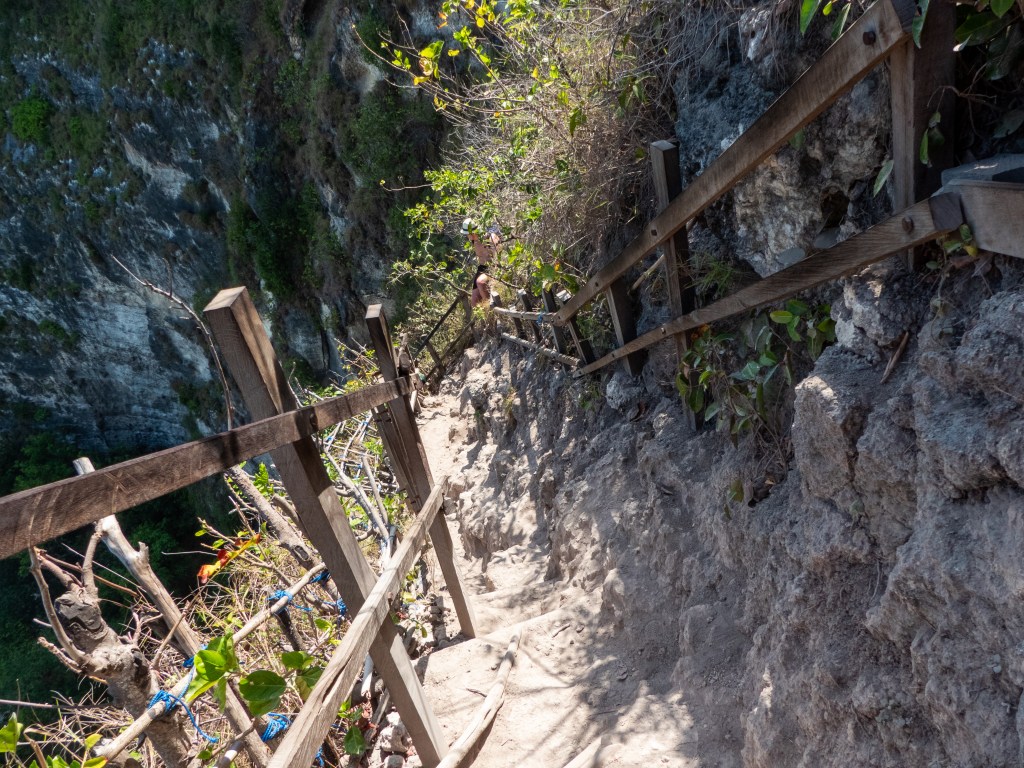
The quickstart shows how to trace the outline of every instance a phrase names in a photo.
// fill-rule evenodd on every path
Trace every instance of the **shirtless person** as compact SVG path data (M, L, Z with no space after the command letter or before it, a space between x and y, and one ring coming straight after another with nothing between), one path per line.
M481 239L479 226L470 218L466 218L462 226L462 233L468 237L473 247L478 262L473 281L471 296L471 306L476 306L490 302L491 293L489 286L489 278L486 273L486 266L494 257L499 241L498 233L492 230L485 233Z

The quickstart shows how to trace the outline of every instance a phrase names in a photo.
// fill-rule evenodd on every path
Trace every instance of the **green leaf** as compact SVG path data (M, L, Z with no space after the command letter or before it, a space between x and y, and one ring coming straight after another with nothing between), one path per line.
M918 0L917 5L918 13L913 17L911 28L912 38L917 49L921 47L920 39L927 14L930 0Z
M993 137L998 139L1007 137L1016 132L1024 122L1024 110L1018 109L1007 111L1002 117L993 132Z
M956 29L955 37L960 47L982 44L996 35L1005 27L1007 22L988 12L970 14L961 26Z
M18 741L22 733L24 726L18 722L16 715L12 713L6 725L0 729L0 753L12 752L16 751Z
M207 649L198 652L194 658L194 667L196 675L196 680L207 682L215 682L224 676L228 670L228 662L222 654L213 650Z
M103 768L108 762L106 757L94 757L89 759L88 759L82 764L82 768Z
M890 175L894 167L894 161L892 158L885 160L875 179L872 190L872 195L877 196L884 186Z
M794 321L786 325L788 335L793 341L800 342L802 338L796 329L797 319L794 317Z
M781 324L787 324L793 320L794 316L791 312L784 310L777 310L770 312L769 316L772 321Z
M586 123L586 116L581 107L577 106L570 114L569 121L569 128L570 136L573 136L578 127Z
M219 709L223 712L226 707L226 700L227 678L224 677L217 681L213 688L214 697L217 700Z
M795 150L800 150L805 145L806 139L805 132L802 128L789 139L789 145Z
M847 2L839 12L833 24L831 35L832 40L838 39L843 32L852 6L852 2Z
M85 738L84 742L86 751L90 751L102 738L102 733L95 733Z
M352 727L346 733L344 739L344 745L345 753L349 755L362 755L366 749L365 739L361 730L356 727Z
M319 680L325 668L317 666L308 668L297 675L295 681L296 687L302 699L306 700Z
M991 0L990 7L995 16L1001 18L1013 7L1015 0Z
M794 315L801 316L807 312L809 308L807 304L802 301L796 299L792 299L786 302L786 309Z
M315 657L303 651L284 652L280 657L282 664L288 669L300 670L310 662Z
M430 45L419 52L419 57L430 60L436 59L440 53L444 45L443 40L437 40Z
M800 11L800 30L802 35L806 33L810 23L818 9L822 0L802 0Z
M756 378L760 371L760 366L757 361L750 361L738 372L733 374L733 378L742 381L750 381Z
M719 403L715 402L708 406L704 413L704 418L707 422L714 417L720 412L721 408Z
M257 670L241 678L239 682L239 692L250 706L251 714L255 717L265 714L275 709L286 689L286 681L279 675L269 670Z
M205 535L206 535L207 531L204 529L200 529L194 533L196 537L201 537Z
M316 618L314 621L314 625L321 631L331 631L333 628L333 624L329 621L325 619L320 618Z

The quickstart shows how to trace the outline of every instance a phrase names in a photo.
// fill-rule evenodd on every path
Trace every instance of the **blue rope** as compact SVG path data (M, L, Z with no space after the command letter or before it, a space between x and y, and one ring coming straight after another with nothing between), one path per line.
M267 742L275 738L289 728L291 722L287 716L273 712L268 713L269 721L261 737L262 742Z
M147 706L147 709L155 706L160 703L166 704L166 712L169 713L173 710L175 706L180 705L186 713L198 734L209 742L214 743L218 743L218 738L205 733L198 724L193 714L187 704L179 697L174 694L164 690L160 690L153 697Z
M325 763L323 757L323 747L321 746L318 750L316 757L317 762L321 768L324 768Z
M538 316L536 320L536 324L539 326L543 325L543 320L545 313L542 311L538 313Z
M325 601L324 600L325 604L334 606L338 610L339 616L344 617L347 612L347 607L342 599L337 599L339 600L333 602Z
M329 570L325 569L312 578L310 583L324 583L330 579L330 574Z
M277 611L286 610L289 604L293 605L300 610L310 613L311 609L293 602L293 596L290 592L283 590L278 590L272 594L267 598L269 602L273 603L283 598L287 598L287 602Z

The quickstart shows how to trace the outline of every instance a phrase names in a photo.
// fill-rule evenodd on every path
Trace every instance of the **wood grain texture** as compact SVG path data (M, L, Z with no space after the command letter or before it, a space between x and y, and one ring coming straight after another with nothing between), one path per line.
M914 3L903 0L878 0L745 132L700 175L617 256L588 280L584 287L559 311L559 317L564 320L572 316L638 261L685 226L687 222L717 200L791 137L857 83L907 37Z
M534 303L532 298L527 291L521 289L517 291L517 297L527 313L532 313L534 308ZM535 322L531 322L530 325L534 342L538 344L543 344L543 339L539 328ZM525 314L521 317L525 319L536 321L536 316L530 317Z
M606 293L606 297L616 339L620 349L637 338L636 323L625 278L619 277L609 284ZM632 376L638 376L642 370L644 359L644 352L638 351L622 357L623 367Z
M941 171L954 162L955 53L956 4L951 0L932 0L928 8L927 19L922 29L920 49L909 38L895 48L890 57L890 94L892 115L893 201L894 210L901 210L936 192L941 185ZM929 142L930 166L919 161L920 142L934 113L942 116L938 127L945 139L941 144ZM920 254L913 251L908 252L910 267L920 267Z
M408 495L408 503L417 511L432 492L434 486L429 464L413 413L407 398L398 398L387 405L394 423L395 433L384 437L398 443L388 448L389 452L403 456L408 485L404 487ZM453 542L445 518L441 514L433 523L430 530L431 541L463 633L468 637L475 637L475 620L469 595L454 556ZM392 346L391 335L381 305L373 305L367 310L366 320L371 339L379 361L382 376L388 381L398 375L397 369L388 363Z
M948 184L945 189L959 197L963 206L966 222L970 227L976 245L982 249L1024 259L1024 184L963 180Z
M565 333L561 327L562 323L551 324L551 329L554 343L557 353L565 355L568 351L568 345ZM544 304L547 315L553 318L557 318L557 313L559 308L553 293L549 288L542 291L542 300Z
M419 555L428 530L435 520L442 503L448 481L445 477L434 489L413 523L407 531L401 545L355 615L345 635L297 717L282 739L269 764L270 768L288 768L311 765L328 731L336 720L339 707L351 690L362 668L362 661L374 638L385 627L391 603L400 592L403 580Z
M687 231L685 226L664 242L662 259L670 317L677 317L696 309L696 294L689 268L689 248ZM677 144L667 141L659 141L651 144L650 152L658 213L667 208L671 201L683 191L679 163L679 152ZM681 363L687 348L686 335L680 334L675 336L677 364Z
M271 455L296 510L299 523L331 572L333 581L349 609L357 612L374 586L374 575L356 541L335 489L322 463L318 447L312 439L307 437L272 450ZM205 313L222 353L250 411L256 416L265 416L279 408L294 409L295 402L259 317L246 291L233 291L228 300L214 301ZM447 749L439 723L427 703L422 688L393 624L385 623L369 645L370 655L413 738L427 768L436 765ZM386 359L379 359L379 364L398 374L393 354Z
M0 499L0 557L6 557L100 519L157 498L220 472L281 445L307 437L322 429L389 401L411 389L408 379L376 385L305 408L282 414L206 438L126 461L88 474L20 492Z
M908 248L928 241L956 229L964 221L956 195L946 194L937 196L916 205L850 239L809 257L729 296L664 324L580 370L579 375L593 372L634 351L642 349L678 333L682 333L756 308L783 300L815 286L855 273L867 266Z
M527 349L561 363L571 368L576 368L580 361L575 358L566 355L562 355L554 351L529 341L521 339L506 333L501 333L501 338L516 344Z

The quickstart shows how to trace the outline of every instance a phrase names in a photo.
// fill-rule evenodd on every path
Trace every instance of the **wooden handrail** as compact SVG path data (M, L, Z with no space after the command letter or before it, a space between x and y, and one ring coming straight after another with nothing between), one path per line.
M413 357L418 357L431 341L442 325L459 305L462 301L464 297L458 296L452 303L440 319L435 324L432 328L423 338L418 345L418 349L414 352Z
M429 529L441 507L448 481L446 477L434 486L419 515L407 531L400 547L364 602L313 690L274 754L267 768L289 768L311 764L330 727L336 720L339 706L348 694L362 668L362 661L376 635L387 618L391 602L400 591L402 581L418 556Z
M553 350L548 349L540 345L503 332L500 337L511 342L561 363L571 368L576 368L579 364L579 360L570 356L561 354Z
M608 264L599 270L557 313L560 320L567 321L637 262L684 227L688 222L730 190L765 159L850 89L906 39L916 10L914 0L878 0L786 91L727 149L630 243Z
M23 491L0 499L0 558L6 557L100 519L180 489L282 445L310 436L321 430L409 393L412 385L407 377L399 380L372 385L356 392L266 419L206 438L126 461L91 473Z
M959 198L953 194L942 194L917 204L852 238L811 256L758 282L709 305L668 322L637 338L578 371L576 375L591 373L630 353L647 347L671 336L759 307L775 303L815 286L852 274L877 261L957 229L964 221Z

